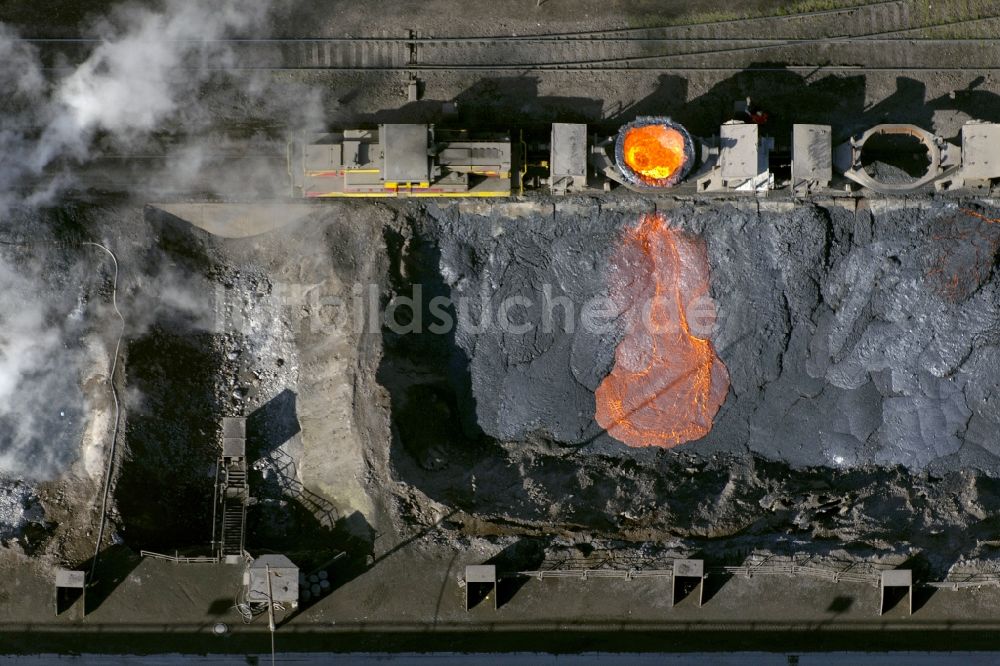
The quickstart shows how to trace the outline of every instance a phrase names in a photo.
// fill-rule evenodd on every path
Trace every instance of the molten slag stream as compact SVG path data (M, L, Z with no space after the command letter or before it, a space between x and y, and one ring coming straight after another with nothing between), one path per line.
M970 216L975 217L989 223L1000 224L1000 218L991 218L984 215L968 209L961 209L963 213L964 213Z
M675 129L661 125L647 125L629 129L625 135L623 148L625 163L645 180L654 181L668 178L685 163L685 144L683 135Z
M715 306L709 295L709 271L706 245L697 238L670 227L662 215L645 215L638 226L625 232L622 245L612 259L610 293L618 311L623 313L627 331L616 349L614 367L596 390L596 421L613 437L632 447L658 446L667 448L705 436L711 429L714 417L724 401L729 389L729 374L707 337L715 322Z

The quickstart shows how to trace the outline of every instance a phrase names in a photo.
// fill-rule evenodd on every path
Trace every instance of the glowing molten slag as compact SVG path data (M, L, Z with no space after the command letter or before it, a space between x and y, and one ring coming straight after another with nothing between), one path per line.
M705 436L712 429L712 420L726 398L729 385L728 372L707 337L715 322L715 307L709 295L709 273L706 246L698 239L671 228L661 215L646 215L637 227L626 232L623 244L612 260L610 296L626 321L626 333L616 349L614 368L596 390L596 420L611 436L632 447L658 446L667 448Z
M685 143L683 135L675 129L662 125L655 124L631 128L626 133L624 139L624 157L626 164L642 178L648 181L667 179L685 163Z
M982 220L986 222L995 224L1000 223L1000 218L990 218L984 215L968 209L961 209L963 213L968 215Z

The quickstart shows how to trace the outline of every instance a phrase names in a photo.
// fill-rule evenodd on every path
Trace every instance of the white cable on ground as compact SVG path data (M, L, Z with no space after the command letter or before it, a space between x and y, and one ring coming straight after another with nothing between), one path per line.
M114 425L108 458L102 499L100 521L94 556L89 577L93 578L97 566L101 545L103 540L107 516L107 503L110 490L120 418L120 411L119 398L114 384L114 380L121 343L125 332L125 320L117 305L117 286L119 271L118 261L114 253L108 248L101 244L87 241L82 244L99 248L109 255L113 261L114 271L112 289L112 306L121 323L121 327L114 350L108 381L115 408Z

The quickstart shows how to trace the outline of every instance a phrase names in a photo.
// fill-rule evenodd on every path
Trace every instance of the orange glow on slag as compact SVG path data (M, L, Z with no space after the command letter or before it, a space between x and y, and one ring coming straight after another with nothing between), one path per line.
M625 134L623 149L625 163L642 178L648 181L667 179L685 163L685 143L683 135L675 129L662 125L653 124L630 128Z
M627 231L612 261L610 293L615 304L626 320L625 335L616 349L614 366L596 390L596 420L611 436L632 447L658 446L668 448L703 437L711 430L714 417L724 401L729 387L728 372L707 336L715 321L714 304L709 295L709 270L706 246L700 239L670 227L661 215L645 215L637 227Z
M1000 218L991 218L984 215L968 209L961 209L963 213L977 218L989 223L1000 223Z

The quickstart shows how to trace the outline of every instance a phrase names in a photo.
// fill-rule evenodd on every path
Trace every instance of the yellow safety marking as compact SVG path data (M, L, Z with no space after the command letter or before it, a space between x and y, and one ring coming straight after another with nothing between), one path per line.
M415 198L464 198L481 197L485 198L490 197L506 197L511 196L510 191L485 191L483 192L442 193L419 193L415 192L409 195Z
M390 192L332 192L320 194L310 193L307 198L336 198L340 197L355 198L393 197L395 197L396 193Z

